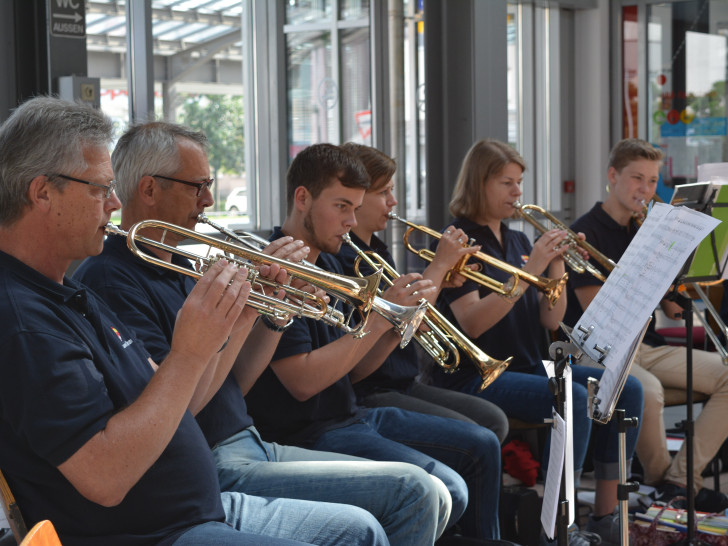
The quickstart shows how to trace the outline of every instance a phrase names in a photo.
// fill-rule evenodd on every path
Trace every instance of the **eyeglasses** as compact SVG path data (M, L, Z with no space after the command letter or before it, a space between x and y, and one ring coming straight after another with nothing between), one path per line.
M202 192L203 188L211 189L215 179L209 178L199 182L192 182L169 177L161 175L151 175L154 177L160 178L166 180L172 181L193 187L197 189L196 195L199 197Z
M104 198L108 199L114 191L117 185L117 182L113 180L108 185L104 185L80 179L61 174L57 174L53 176L47 175L50 178L56 177L96 187L104 189Z

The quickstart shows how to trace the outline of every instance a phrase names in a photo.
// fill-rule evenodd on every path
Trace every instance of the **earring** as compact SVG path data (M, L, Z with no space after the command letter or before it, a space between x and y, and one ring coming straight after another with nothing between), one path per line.
M608 183L606 186L606 192L609 193L610 193L610 186Z

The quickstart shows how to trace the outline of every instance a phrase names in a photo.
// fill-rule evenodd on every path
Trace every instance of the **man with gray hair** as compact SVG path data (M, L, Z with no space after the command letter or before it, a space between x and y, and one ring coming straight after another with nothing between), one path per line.
M202 277L179 312L171 351L155 373L148 353L106 304L83 285L64 276L71 262L102 251L106 223L118 206L108 148L113 130L109 118L91 108L48 97L36 97L18 107L0 129L0 351L0 466L29 525L48 518L53 522L64 545L301 544L243 532L244 523L227 524L212 458L203 436L189 409L209 396L209 374L215 370L219 348L242 327L241 315L250 290L246 271L220 260Z
M240 341L231 339L225 352L237 355L214 398L195 416L214 454L221 488L267 498L267 503L257 502L256 497L244 496L242 504L247 525L281 536L334 545L353 527L381 524L391 545L431 545L450 517L450 497L442 482L414 465L398 462L375 462L336 453L322 452L265 442L258 433L247 410L244 396L267 366L289 320L260 316L245 308L253 331L240 351ZM153 218L194 230L199 214L213 203L205 134L171 123L151 122L131 127L119 140L111 157L123 206L121 228L127 231L137 222ZM102 253L85 261L73 276L92 287L111 306L143 342L155 360L163 360L171 351L176 314L195 284L190 276L150 264L131 253L122 237L108 237ZM289 237L269 244L263 251L295 262L309 253L302 242ZM191 269L188 259L169 251L150 249L158 258L181 268ZM162 233L158 230L144 229L143 236L160 241ZM167 231L164 242L175 247L179 239Z

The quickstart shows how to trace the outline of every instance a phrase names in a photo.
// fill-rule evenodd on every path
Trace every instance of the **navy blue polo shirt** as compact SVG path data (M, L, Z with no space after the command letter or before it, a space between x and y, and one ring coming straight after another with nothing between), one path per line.
M417 361L418 357L414 343L410 343L403 349L398 347L393 350L381 366L366 378L354 384L355 392L360 399L378 391L394 390L406 393L412 385L419 372ZM352 242L364 251L373 251L380 255L391 267L396 269L394 260L385 243L375 235L372 236L371 246L366 244L352 232L350 232ZM336 257L342 265L345 274L355 276L354 265L357 255L355 249L344 243ZM359 270L366 275L374 271L363 261ZM382 281L380 286L383 291L387 288L386 282Z
M621 257L634 237L638 228L637 224L632 219L627 226L622 226L609 216L602 207L602 202L597 202L590 211L576 220L570 227L573 231L585 233L587 242L616 263ZM584 311L581 306L574 292L575 288L587 286L601 286L603 283L589 273L578 273L570 271L567 286L568 303L564 323L572 327L577 323ZM656 333L654 315L644 339L644 343L654 346L660 346L666 343L664 337ZM591 258L590 262L608 276L607 271L599 264Z
M304 402L297 401L286 389L269 366L247 395L248 408L262 436L268 441L305 446L313 445L321 434L329 430L346 426L362 418L366 410L357 406L355 394L348 374L327 388ZM342 330L319 321L306 318L295 318L292 325L284 332L273 357L273 361L304 353L308 353L336 340L344 334ZM315 264L330 272L342 274L341 266L333 255L322 252ZM274 240L284 236L280 228L276 226L269 240Z
M87 258L72 276L95 290L115 311L127 327L131 328L150 352L154 361L159 365L169 353L177 314L195 284L194 278L147 262L136 256L129 250L124 237L113 235L106 238L103 251L100 255ZM232 373L230 373L216 394L196 416L210 448L253 424L252 418L248 415L243 395ZM172 260L176 265L192 269L189 260L178 255L173 255Z
M147 352L109 307L90 290L73 280L65 278L63 285L56 283L7 254L0 252L0 377L0 465L29 525L44 519L52 520L64 545L132 545L171 544L189 527L208 521L224 519L215 465L204 437L191 414L185 413L177 430L165 450L118 506L106 508L87 500L56 469L98 432L104 429L112 416L133 402L147 385L153 374Z
M475 343L492 358L503 360L511 356L513 360L507 370L528 373L541 366L543 329L540 322L540 310L537 290L532 287L525 291L523 295L502 319L476 339ZM466 219L455 219L451 225L455 228L460 228L481 247L482 252L518 268L524 268L532 249L532 245L524 233L512 230L504 223L500 224L503 247L488 226L478 224ZM437 305L449 321L458 324L449 308L450 303L471 292L477 291L480 299L491 293L489 289L468 279L461 287L442 289ZM450 388L458 389L479 375L476 365L461 362L457 370L449 375L438 368L433 374L433 380L436 384ZM493 266L484 264L483 274L502 282L508 281L511 275ZM461 357L465 360L467 356L461 353Z

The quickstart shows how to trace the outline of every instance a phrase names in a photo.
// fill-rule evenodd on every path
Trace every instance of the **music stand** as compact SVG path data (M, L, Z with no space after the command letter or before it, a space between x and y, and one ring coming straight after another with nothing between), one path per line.
M687 528L686 539L677 544L707 544L695 537L695 501L693 460L694 456L693 379L693 303L690 297L679 292L678 287L684 284L720 280L723 276L726 269L728 242L728 224L723 221L698 246L685 265L673 284L673 288L667 297L678 304L683 310L686 334L686 419L676 425L685 433L687 474ZM675 206L685 206L723 220L728 220L728 185L714 182L701 182L688 185L681 193L678 187L671 201Z

